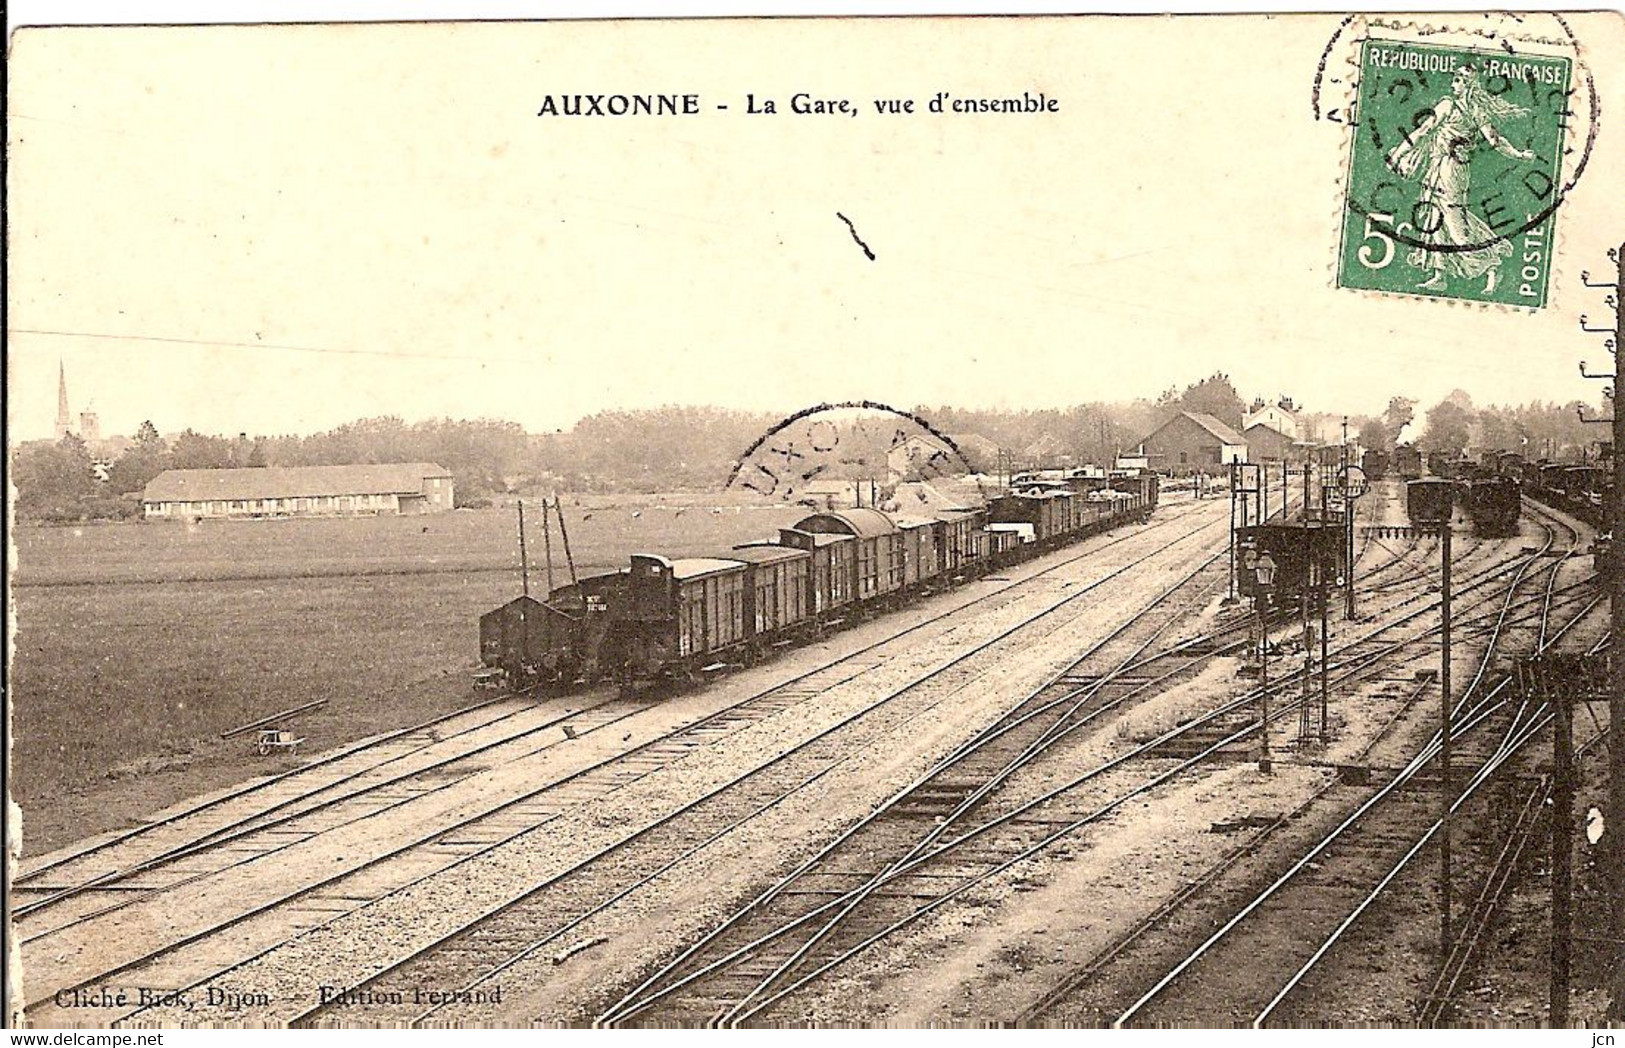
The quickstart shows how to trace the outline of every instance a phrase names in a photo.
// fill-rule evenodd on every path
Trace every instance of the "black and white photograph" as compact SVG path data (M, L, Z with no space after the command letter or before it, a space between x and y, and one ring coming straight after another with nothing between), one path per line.
M6 1026L40 1029L313 1028L1501 1028L1593 1032L1625 1024L1625 668L1610 646L1625 630L1617 349L1625 338L1625 18L1618 11L681 18L13 26L7 39L6 324L7 615Z

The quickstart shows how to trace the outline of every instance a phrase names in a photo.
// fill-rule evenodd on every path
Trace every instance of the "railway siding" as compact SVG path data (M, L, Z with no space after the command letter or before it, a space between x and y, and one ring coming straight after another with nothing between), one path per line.
M648 823L652 813L667 812L726 782L753 763L767 763L844 715L872 703L876 689L906 684L908 660L918 669L928 663L916 652L865 674L858 685L825 693L815 710L802 705L731 739L727 752L713 760L685 760L596 804L569 814L536 837L464 863L450 872L393 894L385 902L349 913L223 975L217 985L268 993L275 1002L269 1012L255 1012L255 1021L283 1021L313 1004L309 988L315 972L325 984L344 987L367 977L416 943L425 944L512 898L516 888L538 884L624 838L630 830ZM980 633L983 638L1032 613L1032 604L1018 601L994 614ZM1111 569L1097 557L1073 582L1074 587ZM919 746L920 722L904 733L904 747ZM138 1016L137 1021L179 1018L179 1014L157 1011ZM1012 666L1033 665L1032 651L1026 651ZM891 714L894 727L911 722L901 711ZM1050 580L1049 590L1065 590L1065 580ZM1055 592L1022 600L1054 600ZM1099 614L1099 603L1079 602ZM1212 543L1222 539L1222 532L1213 531ZM1192 544L1192 553L1211 544ZM955 638L961 646L974 638Z
M124 962L136 967L113 975L167 980L163 985L182 986L224 966L221 949L240 951L227 957L249 957L295 931L331 920L334 916L469 855L466 848L445 854L422 854L439 848L432 840L408 861L366 865L367 857L388 854L377 850L388 833L381 833L358 861L352 848L334 862L356 861L353 877L333 876L345 867L322 876L323 890L306 898L305 912L279 913L274 897L263 914L247 917L230 891L213 891L203 904L216 903L214 924L191 915L193 932L176 931L177 924L185 928L186 915L176 922L161 901L153 904L162 916L143 920L141 912L121 915L135 920L125 924ZM1101 553L1125 543L1143 543L1151 534L1179 534L1193 525L1177 521L1194 509L1198 520L1211 524L1215 514L1211 507L1192 507L1153 526L1117 536L1108 541L1087 543L1094 553L1070 551L1068 556L1048 558L1007 574L1009 581L997 587L977 583L977 591L953 603L931 602L934 610L904 612L898 621L883 619L838 637L834 646L857 640L859 656L898 649L905 652L921 642L952 643L954 635L964 630L966 622L995 614L1039 593L1060 593L1113 569L1114 564L1126 563L1127 552ZM723 710L742 699L738 678L725 681L717 688L655 707L618 745L609 740L593 751L601 757L619 754L631 738L662 737L702 718L694 713ZM120 960L110 962L105 951L78 948L51 954L46 960L79 972L118 968ZM809 650L774 664L775 680L797 682L805 672L806 661L823 657ZM253 871L269 882L282 883L271 867L271 861L303 860L312 854L310 849L331 845L326 839L301 852L284 852ZM173 942L187 933L200 939L173 949L159 946L162 956L141 964L154 943ZM83 1011L57 1017L62 1021L102 1022L118 1016ZM645 774L659 765L637 753L625 759ZM536 781L520 775L511 787L522 796L534 789ZM45 985L74 985L57 979L48 964L34 971L47 970ZM53 1014L48 1005L29 1011L36 1022ZM310 877L307 864L295 870L294 879ZM707 740L714 744L723 740L727 732L715 732ZM583 753L588 748L573 744L563 752ZM820 691L814 687L799 699L809 700ZM730 724L736 728L750 723L747 717ZM264 888L256 888L250 893L264 899ZM916 623L894 633L912 617ZM500 770L487 777L487 784L502 774ZM869 663L855 663L853 674ZM578 766L564 768L565 777ZM231 905L238 905L236 916L231 915ZM577 794L571 804L586 799ZM196 902L189 896L181 906ZM410 814L402 808L396 818ZM231 935L213 934L230 929ZM74 931L88 931L88 924Z

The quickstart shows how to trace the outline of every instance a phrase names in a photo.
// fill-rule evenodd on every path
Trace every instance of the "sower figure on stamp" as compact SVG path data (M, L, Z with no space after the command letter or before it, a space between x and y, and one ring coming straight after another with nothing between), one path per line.
M1410 136L1387 155L1390 168L1406 179L1420 178L1421 190L1415 213L1419 224L1431 227L1422 232L1439 246L1413 247L1406 260L1412 265L1432 272L1419 288L1442 289L1446 274L1464 279L1486 276L1485 294L1494 293L1501 262L1512 254L1512 246L1469 208L1470 162L1474 153L1485 143L1511 159L1529 160L1533 151L1516 148L1495 126L1494 120L1525 115L1528 110L1486 91L1475 68L1466 65L1454 72L1450 94L1441 99Z

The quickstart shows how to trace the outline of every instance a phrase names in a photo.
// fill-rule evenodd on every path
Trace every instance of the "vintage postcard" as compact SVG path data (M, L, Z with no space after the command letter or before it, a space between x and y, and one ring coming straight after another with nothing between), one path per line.
M690 1026L1605 1026L1625 1011L1625 764L1610 760L1625 723L1606 655L1617 610L1614 385L1625 267L1625 19L1613 12L833 18L25 28L9 38L7 249L8 672L7 1020L34 1028Z

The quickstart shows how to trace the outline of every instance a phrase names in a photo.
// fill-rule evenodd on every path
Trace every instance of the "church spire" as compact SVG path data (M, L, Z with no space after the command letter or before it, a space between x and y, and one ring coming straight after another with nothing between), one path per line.
M65 376L65 366L59 359L59 389L58 408L55 432L58 439L62 438L70 432L71 420Z

